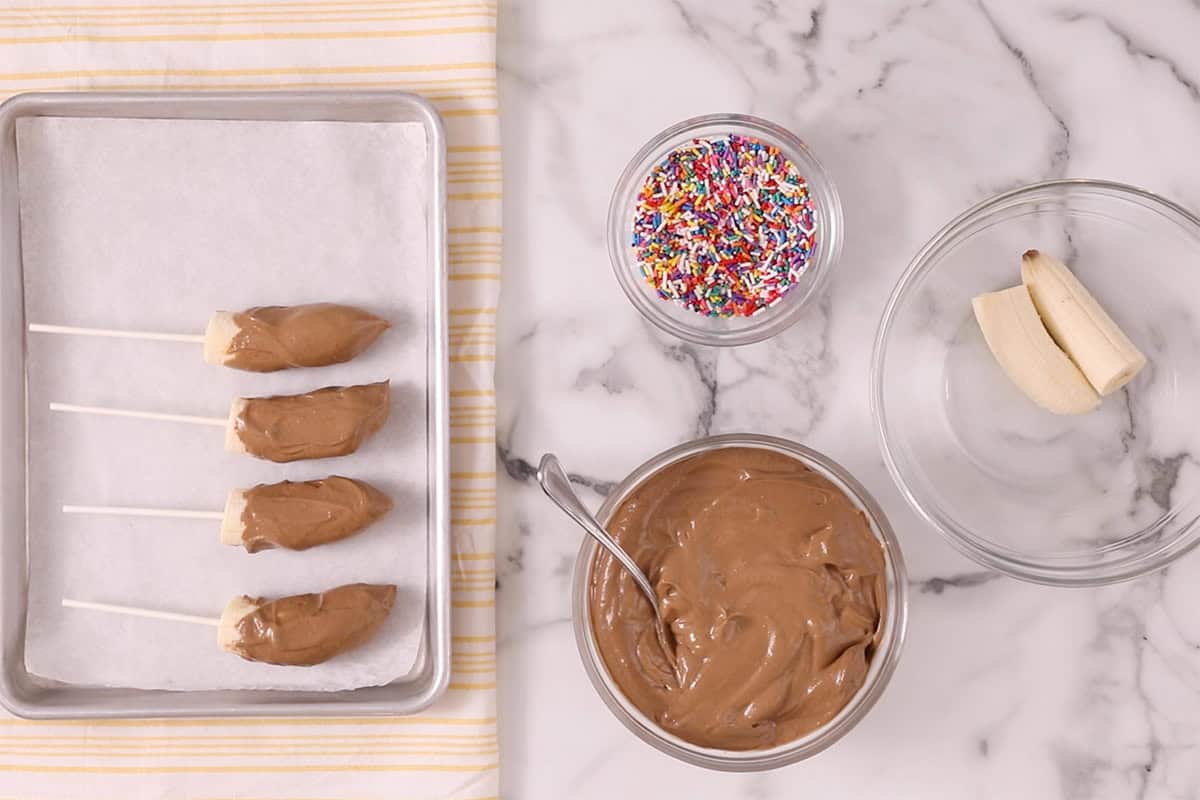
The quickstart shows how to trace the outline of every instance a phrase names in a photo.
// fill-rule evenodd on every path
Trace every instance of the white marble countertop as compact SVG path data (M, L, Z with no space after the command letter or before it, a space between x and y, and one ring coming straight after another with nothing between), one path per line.
M940 226L969 205L1006 188L1054 176L1099 177L1131 182L1200 209L1200 9L1195 0L1020 2L742 0L502 0L500 43L507 220L499 351L500 542L498 548L502 778L505 799L877 797L900 798L1197 798L1200 788L1200 551L1158 574L1104 589L1054 590L995 576L961 557L909 510L884 469L867 407L870 346L886 297L911 256ZM688 438L733 430L786 435L828 453L858 477L885 507L900 537L912 580L909 636L900 666L882 700L853 732L814 760L763 775L724 775L677 763L627 734L594 692L578 660L570 619L568 588L579 537L532 485L532 465L550 449L591 485L585 497L597 506L605 489L648 456ZM658 130L687 116L718 111L754 112L791 128L812 146L840 187L847 227L844 256L821 309L770 343L720 352L689 346L659 333L641 319L615 284L604 247L604 215L614 181L630 155Z

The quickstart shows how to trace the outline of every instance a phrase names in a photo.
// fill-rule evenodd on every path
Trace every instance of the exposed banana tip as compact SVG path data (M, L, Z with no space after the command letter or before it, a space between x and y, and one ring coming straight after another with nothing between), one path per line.
M1038 258L1042 254L1036 249L1031 249L1024 252L1022 256L1022 260L1032 260Z

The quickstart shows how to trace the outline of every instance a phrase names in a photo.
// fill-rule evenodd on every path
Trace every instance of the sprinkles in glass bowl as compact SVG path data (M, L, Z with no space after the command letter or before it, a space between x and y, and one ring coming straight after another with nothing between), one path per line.
M708 346L736 346L761 341L784 331L820 301L822 290L840 256L843 233L842 206L829 175L804 142L789 131L769 121L745 115L719 114L687 119L658 133L635 154L619 177L608 209L608 250L617 282L634 307L653 325L684 340Z
M807 267L814 248L817 227L814 204L804 177L779 148L752 138L734 134L717 138L696 138L674 150L650 171L638 195L631 243L646 280L663 299L674 301L695 312L712 317L750 317L775 304L794 286Z

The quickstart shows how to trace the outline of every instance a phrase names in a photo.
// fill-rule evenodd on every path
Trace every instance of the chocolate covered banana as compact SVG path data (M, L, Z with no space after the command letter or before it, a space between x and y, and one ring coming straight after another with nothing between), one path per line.
M231 491L228 497L221 526L220 538L223 544L243 547L251 553L273 548L301 550L347 538L365 529L394 508L391 498L368 483L339 476L332 476L324 479L301 482L285 481L273 484L261 484L249 489Z
M388 513L394 507L391 498L366 482L338 476L331 476L323 479L300 482L284 481L273 484L260 484L249 489L234 489L228 495L224 510L182 508L93 505L62 505L63 513L179 519L220 520L220 541L224 544L243 547L251 553L274 548L302 550L347 538L360 532Z
M346 387L326 387L309 393L255 398L238 398L233 402L226 427L225 448L232 452L241 452L275 462L334 457L353 453L386 423L390 409L389 381Z
M276 462L343 456L354 452L384 425L390 412L390 390L388 381L345 387L327 387L303 394L234 399L227 417L215 417L52 402L48 404L51 411L141 419L220 427L225 429L225 448L232 452L245 453Z
M331 303L316 303L296 306L259 306L239 312L218 311L211 318L203 334L175 332L83 327L57 324L29 323L28 331L38 333L202 344L204 361L246 371L267 372L299 367L316 367L341 363L351 360L369 348L390 325L387 321L359 308Z
M237 312L218 311L210 320L204 336L204 358L206 362L254 372L268 372L297 367L316 367L346 362L368 349L389 326L388 322L368 312L354 307L329 303L317 303L297 306L260 306Z
M395 604L396 586L357 583L339 587L325 592L296 595L270 600L242 595L231 600L222 613L218 627L218 643L220 647L247 660L278 665L310 666L322 663L340 654L363 645L377 633Z
M357 583L340 586L325 592L281 597L273 600L240 595L230 601L218 619L141 607L78 600L64 597L61 602L64 607L182 623L217 627L217 646L250 661L287 666L314 666L365 644L377 634L393 608L397 592L395 585Z

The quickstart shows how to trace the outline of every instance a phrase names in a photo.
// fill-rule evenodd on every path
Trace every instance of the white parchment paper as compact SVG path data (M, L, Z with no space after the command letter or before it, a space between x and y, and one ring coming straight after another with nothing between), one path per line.
M425 613L427 518L426 414L427 156L424 132L419 124L241 122L46 118L20 120L18 135L23 261L28 322L200 333L213 310L330 301L362 306L390 320L394 327L370 351L349 364L259 375L204 364L200 345L29 334L29 580L26 663L33 674L74 684L176 689L281 688L332 690L387 683L410 673L418 656ZM321 590L356 581L398 584L398 602L385 627L370 644L314 668L291 668L251 663L217 649L214 628L61 608L62 596L216 617L233 594L275 596ZM49 412L50 401L224 417L232 397L291 393L384 379L392 380L393 408L387 427L350 457L279 465L225 452L219 427ZM365 479L394 496L397 509L367 531L346 541L299 553L269 551L253 555L218 543L218 522L65 515L62 504L145 506L221 510L229 488L331 474Z

